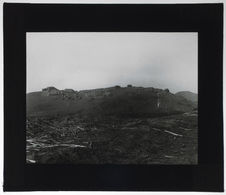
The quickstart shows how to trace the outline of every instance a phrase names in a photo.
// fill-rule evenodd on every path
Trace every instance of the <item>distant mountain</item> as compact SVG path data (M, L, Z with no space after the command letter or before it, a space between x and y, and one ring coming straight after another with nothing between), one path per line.
M185 112L193 110L196 106L192 101L186 99L182 96L170 93L168 89L163 90L150 87L151 88L135 87L128 85L127 87L123 87L118 86L107 88L89 90L75 91L71 89L59 90L54 87L47 87L41 91L29 93L27 95L27 116L39 116L69 114L76 114L84 116L115 116L119 117L134 116L159 116Z
M196 103L198 102L198 94L188 91L182 91L175 94L175 95L183 97L188 100Z

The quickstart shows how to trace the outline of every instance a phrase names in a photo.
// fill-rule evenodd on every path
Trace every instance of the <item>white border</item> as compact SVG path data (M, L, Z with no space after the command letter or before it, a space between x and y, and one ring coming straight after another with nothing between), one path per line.
M62 4L68 3L72 4L81 3L86 4L93 3L98 4L102 3L107 4L121 4L125 3L132 4L132 3L139 4L174 4L178 3L182 4L191 3L222 3L225 1L223 0L183 0L174 0L176 1L168 0L4 0L4 2L13 3L64 3Z

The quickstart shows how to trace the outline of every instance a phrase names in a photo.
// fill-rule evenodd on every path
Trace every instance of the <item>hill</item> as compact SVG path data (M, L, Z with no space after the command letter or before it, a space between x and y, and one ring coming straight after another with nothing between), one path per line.
M198 102L198 94L188 91L182 91L175 94L175 95L183 97L188 100L196 103Z
M196 106L193 102L188 99L185 99L181 93L174 94L170 93L168 89L165 90L153 88L134 87L130 85L123 87L118 86L107 88L87 90L75 91L71 89L59 90L54 87L47 87L41 91L29 93L27 95L27 116L52 116L59 115L76 114L82 116L106 116L129 117L160 116L186 112L193 110Z

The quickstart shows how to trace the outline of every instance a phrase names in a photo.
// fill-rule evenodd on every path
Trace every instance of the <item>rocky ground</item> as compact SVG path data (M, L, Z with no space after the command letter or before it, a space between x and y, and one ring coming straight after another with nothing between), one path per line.
M198 160L197 156L198 148L198 138L197 115L197 111L187 113L153 118L117 118L113 117L101 118L84 118L74 115L47 117L27 117L27 163L46 163L75 164L196 164Z

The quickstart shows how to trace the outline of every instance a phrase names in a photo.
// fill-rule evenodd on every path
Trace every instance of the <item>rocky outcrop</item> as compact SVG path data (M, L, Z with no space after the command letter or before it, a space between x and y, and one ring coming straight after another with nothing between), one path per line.
M57 89L57 88L50 86L52 87L49 87L42 89L42 95L47 96L56 95L60 94L60 90Z
M60 92L62 93L60 93L64 100L65 99L74 100L78 98L78 92L73 90L74 89L65 89Z
M63 90L62 91L62 92L69 93L74 93L76 92L72 89L65 89Z

